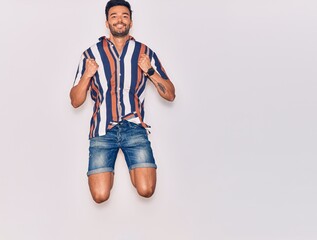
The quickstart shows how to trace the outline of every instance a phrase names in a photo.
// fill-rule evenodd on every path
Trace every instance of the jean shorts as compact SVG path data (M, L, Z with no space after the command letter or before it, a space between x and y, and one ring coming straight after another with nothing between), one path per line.
M105 172L113 172L114 170L115 163L119 149L121 149L124 155L129 170L136 168L157 168L153 154L150 141L148 140L147 131L146 129L139 125L125 120L123 120L106 133L106 135L95 137L90 139L89 154L89 163L87 175Z

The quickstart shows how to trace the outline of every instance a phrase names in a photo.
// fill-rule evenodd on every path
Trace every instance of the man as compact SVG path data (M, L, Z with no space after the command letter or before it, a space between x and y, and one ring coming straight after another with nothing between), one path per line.
M154 84L160 96L169 101L173 101L175 97L175 90L156 54L152 50L129 35L129 31L132 26L132 11L129 3L124 0L110 0L106 6L106 26L110 31L109 38L104 37L100 38L98 43L86 50L81 57L73 87L70 92L71 103L74 108L81 106L85 100L89 89L94 103L93 114L91 121L89 137L90 139L88 177L90 191L95 202L100 203L108 200L113 183L115 161L119 148L123 151L130 173L131 180L139 195L148 198L154 193L156 182L156 164L147 134L148 125L144 122L144 91L148 78Z

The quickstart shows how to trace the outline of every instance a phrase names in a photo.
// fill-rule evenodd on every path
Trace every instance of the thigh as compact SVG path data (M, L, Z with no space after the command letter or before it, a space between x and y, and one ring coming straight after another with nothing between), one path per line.
M114 167L118 152L119 148L117 144L111 135L107 135L103 136L97 137L91 139L90 141L89 152L89 162L87 175L89 176L93 174L101 173L106 172L112 172L114 171Z
M130 171L136 168L152 168L156 169L157 168L154 157L150 142L148 138L146 130L143 127L137 126L132 127L125 133L124 140L122 143L121 148L124 154L126 162Z

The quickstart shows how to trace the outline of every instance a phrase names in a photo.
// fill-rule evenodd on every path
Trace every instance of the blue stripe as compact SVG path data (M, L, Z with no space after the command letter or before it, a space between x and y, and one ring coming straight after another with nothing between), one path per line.
M96 103L96 101L98 96L96 91L92 90L94 89L92 87L90 92L91 96ZM85 51L85 55L87 59L90 58L95 59L92 53L91 49L87 49L87 54ZM92 82L90 82L90 85L92 85ZM98 86L97 83L96 86Z
M156 54L154 53L153 52L153 56L155 63L156 70L157 70L163 79L168 80L168 77L162 69L162 67L158 58Z
M104 93L100 80L99 72L97 71L95 75L95 84L97 87L99 91L99 96L96 96L99 98L100 106L103 103L104 99ZM97 122L95 128L95 135L98 134L100 126L101 118L100 113L100 109L98 109L97 116ZM90 48L88 51L88 52L91 57L91 58L95 59L95 57Z
M129 45L129 41L127 41L122 51L120 58L123 59L124 59L127 52L127 50Z
M151 62L153 57L154 52L149 48L149 56Z
M91 87L91 96L92 98L95 102L93 109L93 113L97 111L97 118L95 123L93 117L91 119L91 126L93 126L93 136L97 136L95 135L98 134L100 122L100 109L97 109L97 105L98 99L100 102L100 97L96 91ZM100 92L99 83L94 79L96 78L97 80L97 75L99 79L98 71L95 75L95 78L92 79L90 85L92 85L92 81L94 81L95 86L97 87ZM92 52L90 48L88 49L87 50L87 58L95 59L95 57Z
M145 89L146 85L146 83L148 78L144 77L143 78L140 85L142 85L138 90L138 96L139 98ZM142 84L143 82L143 86Z
M141 111L140 109L142 120L144 120L145 111L144 108L145 99L144 99L141 105Z
M111 47L110 44L112 44L108 39L102 38L94 47L87 49L82 56L76 72L74 84L84 72L86 68L86 62L87 58L91 58L95 59L96 56L93 55L92 49L98 48L96 54L100 54L101 62L97 64L102 64L104 71L98 70L95 75L90 84L93 85L96 91L91 88L90 94L95 104L92 111L96 112L96 118L95 122L91 117L90 126L92 130L90 138L98 136L100 128L105 128L106 133L111 120L114 122L112 108L112 98L118 103L114 107L117 114L122 117L132 115L140 106L140 120L143 121L145 116L145 111L144 107L145 101L144 99L140 100L140 96L144 93L148 79L148 78L143 75L138 89L136 89L138 78L138 72L141 71L138 65L138 61L140 54L148 52L151 61L156 70L161 76L164 79L169 79L155 52L143 44L139 42L134 41L135 45L131 46L129 40L124 47L119 62L116 49ZM104 104L102 107L106 107L104 115L100 116L100 109L97 109L97 103ZM124 91L124 87L125 83L129 83L130 87L129 93ZM131 72L126 72L125 62L131 66ZM105 47L109 49L109 55L106 55L104 48L104 44L108 44ZM106 121L106 126L99 126L102 120ZM113 78L115 82L111 90L111 78ZM130 102L128 103L123 102L124 97L128 98ZM130 103L131 112L126 112L129 105L125 105ZM110 62L114 64L114 69L110 69ZM102 84L107 84L107 89L103 89ZM132 56L126 54L132 50ZM100 83L105 75L105 82ZM120 64L120 75L119 77L118 68ZM146 51L141 53L141 47ZM119 113L119 108L122 107L122 112ZM125 80L125 75L129 77ZM118 109L119 101L121 105ZM112 91L114 95L110 95ZM129 96L125 96L125 94L129 94Z
M97 43L97 47L101 58L107 83L108 88L107 89L105 96L106 106L106 123L105 130L107 130L107 127L112 120L111 101L111 86L110 82L111 78L111 74L110 63L107 57L103 47L103 41L99 41L101 42Z

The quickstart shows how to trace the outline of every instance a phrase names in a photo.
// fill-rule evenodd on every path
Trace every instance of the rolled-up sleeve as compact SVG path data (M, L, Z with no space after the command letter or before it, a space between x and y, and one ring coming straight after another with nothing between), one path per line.
M83 74L85 70L86 59L83 53L80 58L80 59L77 69L75 77L73 84L73 86L77 85Z
M157 56L155 52L154 51L152 56L151 63L151 64L160 75L163 79L167 80L169 79L165 70Z

